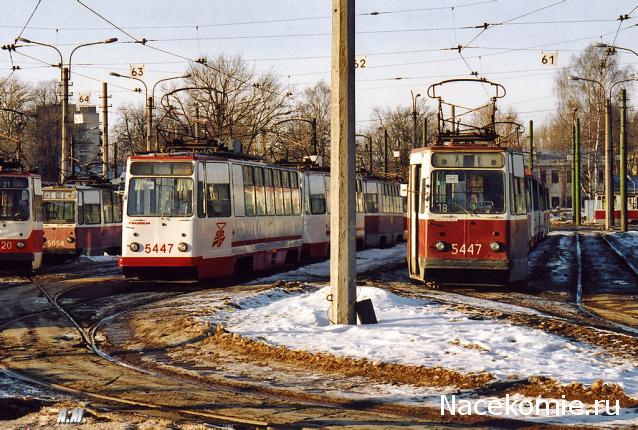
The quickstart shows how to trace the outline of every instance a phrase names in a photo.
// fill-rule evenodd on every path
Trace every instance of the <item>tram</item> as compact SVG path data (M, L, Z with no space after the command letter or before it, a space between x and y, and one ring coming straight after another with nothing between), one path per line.
M364 213L365 213L364 225L365 247L382 247L390 246L405 240L404 221L405 208L404 207L404 200L400 193L400 184L383 179L371 177L367 178L363 178Z
M95 183L91 185L79 183L45 187L43 195L44 201L44 255L74 256L79 255L101 255L105 253L116 255L120 254L122 235L122 196L115 187L108 183Z
M451 106L435 95L437 87L443 84L460 81L476 82L495 89L496 94L486 106L496 112L496 100L505 95L505 89L499 84L480 79L457 79L434 84L428 90L428 96L439 99L439 122L436 142L428 147L415 149L411 152L408 191L408 264L410 277L423 281L435 281L454 284L493 285L513 285L526 283L527 251L548 232L547 191L538 180L525 172L524 154L520 149L502 146L494 126L494 113L490 124L483 126L463 124L452 108L451 115L445 116L444 106Z
M42 184L40 175L27 171L17 162L0 160L0 262L3 267L10 267L21 266L28 270L36 270L40 268L42 263L43 222L42 215Z
M180 279L225 277L299 262L302 245L302 223L301 180L298 170L272 165L216 150L205 151L197 145L171 146L166 153L131 156L127 161L121 257L119 263L126 277Z

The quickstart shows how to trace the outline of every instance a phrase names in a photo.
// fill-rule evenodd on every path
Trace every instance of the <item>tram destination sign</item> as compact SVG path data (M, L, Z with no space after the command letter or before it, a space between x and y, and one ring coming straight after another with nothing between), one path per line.
M27 178L17 177L6 177L4 178L0 178L0 188L28 188L28 182Z

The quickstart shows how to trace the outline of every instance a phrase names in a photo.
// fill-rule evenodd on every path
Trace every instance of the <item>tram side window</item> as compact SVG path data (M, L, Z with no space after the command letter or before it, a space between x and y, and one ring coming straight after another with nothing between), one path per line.
M273 182L275 193L275 211L276 215L284 215L284 197L283 190L281 184L281 171L274 169L273 172Z
M34 194L34 218L36 222L42 222L43 220L44 215L43 208L43 199L41 195Z
M362 213L363 211L363 201L362 184L362 180L357 178L356 183L356 212L358 213Z
M201 162L197 164L197 214L199 218L203 218L206 216L205 205L205 189L206 179L204 163Z
M283 192L284 206L284 215L291 215L292 213L291 193L290 184L289 171L281 171L282 183Z
M84 224L91 225L100 224L101 220L100 211L100 190L86 190L82 192L83 196L83 214Z
M365 207L366 213L379 213L379 206L377 188L377 183L373 184L367 184L368 189L364 196L365 202ZM375 192L371 192L372 189ZM371 186L374 185L374 188Z
M301 199L299 185L299 181L297 172L289 172L291 189L292 205L292 213L295 215L301 215Z
M114 222L117 223L121 223L122 221L122 197L120 193L114 192L113 195L113 204Z
M245 204L245 208L246 216L255 216L256 212L255 203L255 191L253 171L253 166L243 166L244 197Z
M110 190L102 190L103 214L104 223L109 224L113 223L113 209L112 196Z
M256 195L256 216L262 216L266 215L266 198L264 186L263 167L254 167L255 197Z
M227 217L231 215L230 181L229 178L229 165L225 163L206 163L206 210L208 218Z
M512 213L514 214L523 215L527 213L525 185L524 178L514 177L514 175L510 175L512 187L511 186Z
M539 201L539 183L536 181L532 181L533 186L532 189L532 199L533 209L534 211L538 211L540 210Z
M275 215L275 192L273 186L273 170L265 168L264 171L264 182L266 197L266 211L267 215Z

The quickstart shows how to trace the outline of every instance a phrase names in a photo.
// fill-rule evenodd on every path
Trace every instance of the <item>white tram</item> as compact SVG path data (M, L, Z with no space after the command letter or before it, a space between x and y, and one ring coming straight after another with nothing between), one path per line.
M25 171L18 163L0 160L0 269L14 268L16 264L30 270L38 270L42 263L43 222L42 211L42 185L40 175Z
M296 170L244 159L198 154L152 154L130 157L127 164L122 240L122 254L119 263L127 277L155 278L206 278L230 276L297 262L301 253L302 235L300 176Z

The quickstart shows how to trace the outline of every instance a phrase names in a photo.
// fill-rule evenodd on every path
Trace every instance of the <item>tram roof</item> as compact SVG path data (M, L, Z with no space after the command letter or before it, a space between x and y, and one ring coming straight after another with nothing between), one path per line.
M503 152L523 152L523 148L515 148L496 145L487 145L465 144L464 145L458 144L453 144L449 145L433 145L412 149L411 153L436 152L496 152L494 151Z

